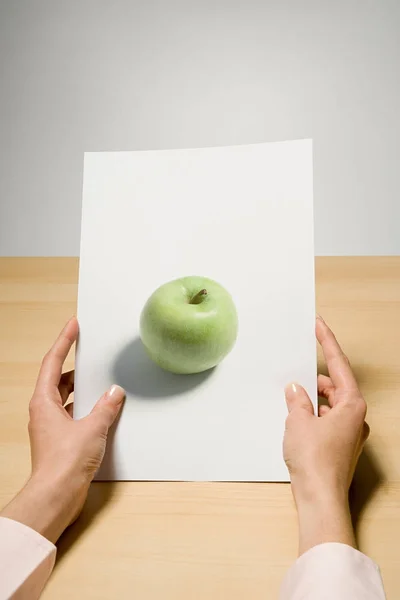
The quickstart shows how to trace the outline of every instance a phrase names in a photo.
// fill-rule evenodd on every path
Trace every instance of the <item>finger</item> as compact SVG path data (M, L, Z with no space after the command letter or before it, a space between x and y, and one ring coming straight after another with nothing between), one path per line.
M325 405L319 405L318 409L318 413L320 417L322 417L329 413L331 409L329 406Z
M64 362L72 346L77 339L79 329L77 320L74 316L67 324L62 331L56 341L43 360L38 379L37 387L43 389L51 387L57 387L60 382Z
M66 406L65 405L65 409L68 415L72 418L73 418L73 412L74 404L75 403L71 402Z
M62 401L63 406L68 399L70 395L74 390L74 376L75 372L73 370L62 374L58 388Z
M292 383L285 388L285 395L288 411L290 413L296 408L300 408L307 411L311 414L314 414L313 406L311 401L305 389L301 386L296 383Z
M104 427L108 431L118 415L122 406L125 396L125 390L121 387L117 385L113 385L98 401L92 410L90 416L92 419L97 421L101 427Z
M321 345L331 380L336 388L350 390L358 389L357 383L347 358L343 352L333 333L320 316L316 321L316 335L318 340Z
M335 388L332 382L331 378L321 374L319 374L317 380L318 391L318 395L328 400L329 406L332 408L333 404Z

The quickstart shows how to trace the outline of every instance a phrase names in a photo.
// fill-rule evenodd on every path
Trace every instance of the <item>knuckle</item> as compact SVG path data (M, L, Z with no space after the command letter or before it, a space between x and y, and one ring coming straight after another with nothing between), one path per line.
M284 461L290 473L292 472L293 468L293 463L292 458L288 456L284 456Z
M36 417L35 416L39 407L39 399L35 394L31 399L29 405L29 412L30 418Z
M293 431L299 427L302 427L308 417L309 413L304 410L303 407L294 407L291 411L287 416L285 422L285 430Z
M49 364L48 363L51 359L51 350L47 351L43 357L42 362L43 365Z
M364 421L367 411L367 406L365 400L361 394L359 394L356 401L357 409L359 412L359 414L362 418Z
M349 366L351 366L350 360L348 356L347 355L343 353L343 359L345 363Z
M52 356L51 351L48 351L43 357L42 361L41 366L43 370L47 370L51 369L52 365Z
M28 423L27 430L28 428L28 433L30 437L34 436L36 431L37 431L39 425L37 418L34 416L30 416Z
M86 417L87 434L90 439L106 439L108 432L108 427L104 417L104 413L99 411L95 413L91 414Z
M285 421L285 430L287 430L291 428L291 425L293 420L292 413L289 413L286 418Z
M108 424L110 419L110 417L107 413L107 411L104 411L102 418L99 418L96 424L95 430L97 435L100 439L104 440L107 438L109 426Z

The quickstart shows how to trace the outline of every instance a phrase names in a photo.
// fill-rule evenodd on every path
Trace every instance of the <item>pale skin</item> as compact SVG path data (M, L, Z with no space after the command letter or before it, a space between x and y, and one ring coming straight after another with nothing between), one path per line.
M115 420L122 406L125 395L124 390L118 386L113 386L98 401L89 415L81 420L73 420L72 416L73 404L66 405L74 386L74 371L62 374L63 364L78 335L78 321L73 317L67 324L52 347L43 359L35 390L29 405L30 422L29 427L32 469L30 478L22 490L0 514L0 515L20 522L32 528L54 543L62 533L78 516L85 502L90 484L102 461L105 451L108 431Z
M355 547L355 543L348 502L348 491L356 465L369 431L365 421L366 407L347 359L328 326L318 317L315 333L322 347L330 376L318 375L318 394L326 398L328 406L320 406L319 416L314 415L312 404L305 390L299 384L290 384L286 389L286 399L289 413L286 422L283 451L290 472L293 492L299 517L299 555L314 546L326 542L340 542ZM21 491L0 514L27 525L55 543L65 529L78 517L86 499L90 484L103 459L109 430L120 412L125 396L124 389L114 385L101 397L88 416L78 421L72 419L72 404L66 404L74 386L73 372L62 374L63 364L78 335L78 323L74 317L68 323L43 361L29 409L30 415L29 429L32 460L32 471L29 480Z
M289 413L286 422L283 448L285 460L291 476L292 489L297 508L299 523L299 556L315 545L327 542L337 542L356 547L348 500L348 493L357 462L369 433L369 427L365 422L366 404L359 389L348 360L332 332L323 320L319 316L316 323L316 336L321 345L330 376L318 375L318 394L327 400L328 404L319 406L319 416L314 415L313 406L306 391L297 384L290 384L286 389L286 399Z

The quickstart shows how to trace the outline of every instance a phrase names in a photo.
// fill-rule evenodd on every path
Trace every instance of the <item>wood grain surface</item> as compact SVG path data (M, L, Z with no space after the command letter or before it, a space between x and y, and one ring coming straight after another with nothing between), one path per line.
M124 483L94 483L83 516L60 540L57 566L43 596L47 599L125 599L156 600L253 599L276 598L284 573L296 557L297 540L296 517L289 484L205 483ZM352 258L316 258L317 310L333 328L349 357L367 401L371 436L359 466L351 494L353 511L360 548L380 564L389 600L400 596L400 555L398 547L400 536L400 257ZM0 505L4 505L17 491L29 474L29 449L27 431L28 406L41 358L66 320L76 311L78 260L74 258L2 258L0 262ZM74 364L71 356L65 368Z

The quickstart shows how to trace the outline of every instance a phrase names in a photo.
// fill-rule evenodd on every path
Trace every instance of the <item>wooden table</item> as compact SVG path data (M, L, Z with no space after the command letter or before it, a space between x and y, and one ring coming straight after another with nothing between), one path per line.
M73 598L163 600L245 599L260 600L276 598L281 578L296 556L297 539L295 511L288 484L150 483L94 483L82 518L60 540L57 566L44 594L45 599L69 600ZM349 356L369 406L368 417L372 433L359 468L353 495L353 508L360 548L380 564L389 598L398 597L400 592L400 345L400 257L383 258L317 258L316 269L318 310L333 327ZM76 258L6 259L0 259L0 503L5 504L19 488L29 473L29 450L27 432L27 407L41 358L66 320L76 309L78 262Z

